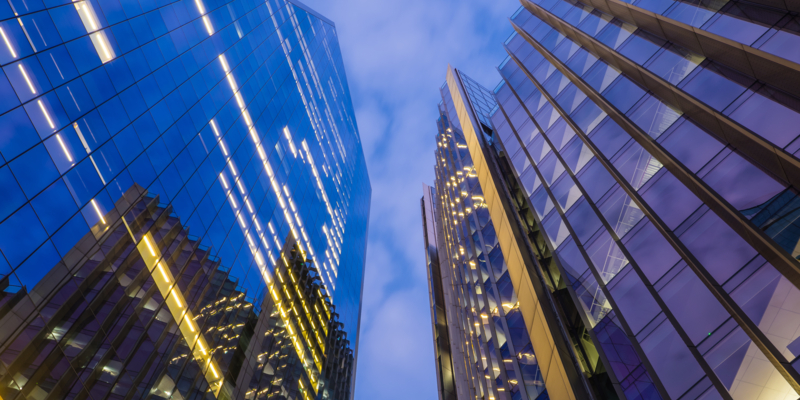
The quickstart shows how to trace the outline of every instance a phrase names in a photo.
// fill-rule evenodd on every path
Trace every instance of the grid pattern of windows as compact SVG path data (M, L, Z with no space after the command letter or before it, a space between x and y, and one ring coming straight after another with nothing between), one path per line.
M432 296L432 310L435 323L442 325L444 330L437 331L435 345L440 373L440 396L445 399L466 398L535 400L548 398L537 359L532 347L529 334L500 244L497 231L487 208L475 168L461 130L449 123L457 117L448 86L441 88L443 101L439 107L436 161L436 186L429 191L430 210L423 207L427 242L426 250L437 259L427 267L439 269L430 273ZM480 110L488 111L496 105L488 95L472 103L485 105ZM473 90L491 93L473 81Z
M224 261L245 302L257 305L266 297L285 239L291 236L314 263L323 293L331 299L348 340L356 346L371 191L334 24L293 0L144 0L12 1L0 3L0 194L0 273L4 299L25 295L75 247L81 237L107 225L106 216L128 189L138 184L176 214L197 242Z
M159 196L152 196L139 186L134 184L91 231L82 237L59 265L49 271L34 287L3 297L0 309L0 354L5 370L0 379L0 395L4 398L181 398L198 399L235 398L237 393L251 399L281 398L284 394L309 400L319 392L331 399L349 399L354 355L328 300L321 295L319 279L292 239L286 242L280 256L288 261L277 273L292 280L270 284L270 295L255 305L247 300L233 272L186 231L170 206L159 205ZM286 307L316 310L287 317Z
M462 74L464 87L468 94L471 105L475 110L480 121L487 129L491 129L491 123L488 117L493 109L496 107L496 102L493 97L492 92L487 89L466 75Z
M590 331L619 398L669 398L792 399L798 396L800 355L798 249L796 170L778 165L796 162L797 124L800 108L790 85L782 89L707 53L701 54L644 22L638 28L622 10L636 10L633 5L757 49L779 36L794 40L789 13L756 4L661 2L640 1L617 8L564 0L527 0L511 20L515 31L505 43L509 56L499 67L503 80L494 91L498 106L490 116L495 135L492 142L500 164L509 166L503 183L515 198L524 225L524 210L544 234L542 245L554 256L559 271L566 275L568 294ZM792 60L791 51L776 50L774 54ZM625 341L608 341L612 331ZM758 153L767 148L774 158ZM773 14L775 20L767 23L762 19Z

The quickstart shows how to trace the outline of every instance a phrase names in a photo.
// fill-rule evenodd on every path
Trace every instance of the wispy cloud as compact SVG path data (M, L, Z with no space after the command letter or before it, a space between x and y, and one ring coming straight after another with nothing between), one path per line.
M432 183L437 111L436 106L440 99L438 89L444 81L447 65L451 64L490 88L500 80L495 68L505 56L501 43L512 31L507 19L520 6L516 0L301 0L336 23L373 189L356 390L356 399L437 399L429 305L423 249L419 203L422 182Z

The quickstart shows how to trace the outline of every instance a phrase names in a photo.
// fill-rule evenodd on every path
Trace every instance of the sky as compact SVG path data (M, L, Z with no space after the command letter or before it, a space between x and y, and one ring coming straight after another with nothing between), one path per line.
M422 183L432 184L436 127L437 105L441 98L438 90L445 81L447 65L451 64L491 90L501 79L495 67L506 57L501 43L513 32L508 19L520 6L518 0L300 0L335 22L372 186L372 197L355 394L355 399L408 400L438 400L431 322L425 264L420 206Z

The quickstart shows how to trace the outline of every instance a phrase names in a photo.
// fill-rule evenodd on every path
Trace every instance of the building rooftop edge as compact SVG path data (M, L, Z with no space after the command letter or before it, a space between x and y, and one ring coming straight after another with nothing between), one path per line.
M306 5L298 0L287 0L287 2L299 7L319 18L328 23L335 28L336 26L334 22L328 18L324 16L312 8Z

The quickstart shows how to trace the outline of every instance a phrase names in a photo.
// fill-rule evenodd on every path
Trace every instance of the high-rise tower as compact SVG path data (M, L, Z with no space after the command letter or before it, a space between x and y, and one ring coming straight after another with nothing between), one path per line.
M117 398L352 399L354 386L369 205L371 190L333 22L294 0L228 0L26 2L13 0L0 6L0 253L0 396L4 399Z
M428 255L437 250L437 273L429 273L437 325L449 328L435 330L440 359L439 374L455 371L449 380L441 379L442 398L524 398L518 366L508 369L504 343L509 341L521 361L509 319L519 310L531 352L539 369L544 389L550 398L691 399L796 399L800 390L800 234L798 215L800 84L794 5L762 2L604 1L522 0L523 7L510 18L514 33L504 44L509 56L498 68L503 80L492 93L497 106L486 111L484 90L459 71L449 68L440 109L452 124L437 135L436 182L424 219L439 235L427 234ZM511 309L493 306L505 302L496 274L508 270L517 304ZM504 262L500 269L492 269L491 255L495 241ZM526 389L529 400L542 395ZM472 391L462 397L459 384Z

